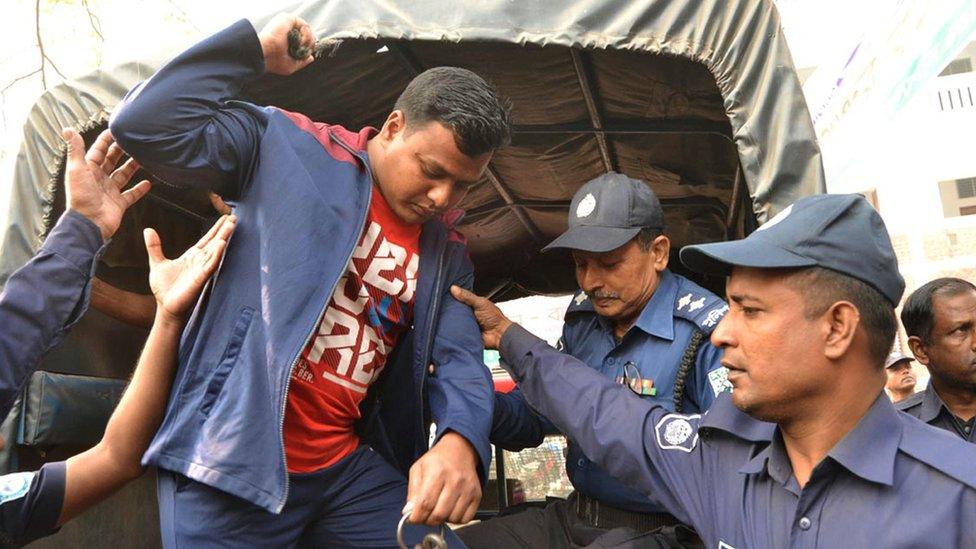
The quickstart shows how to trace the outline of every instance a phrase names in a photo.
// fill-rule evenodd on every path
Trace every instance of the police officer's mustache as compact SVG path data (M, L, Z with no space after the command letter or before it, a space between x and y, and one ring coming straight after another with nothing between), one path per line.
M594 292L586 292L588 297L591 299L619 299L619 294L615 292L592 291Z

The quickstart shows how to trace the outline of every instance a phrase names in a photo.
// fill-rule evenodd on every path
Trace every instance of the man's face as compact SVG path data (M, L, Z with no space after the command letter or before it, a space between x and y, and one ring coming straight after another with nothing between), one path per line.
M822 345L823 323L806 318L804 296L782 271L741 268L735 268L727 282L727 294L730 310L713 332L711 339L713 345L724 350L722 364L729 369L728 381L733 385L732 400L736 407L758 419L775 422L790 418L812 398L830 390L830 373L823 360Z
M608 252L598 253L573 250L576 278L580 288L588 294L598 315L618 323L635 320L657 288L662 270L667 266L670 241L664 236L658 236L647 251L643 250L635 237L623 246Z
M896 393L914 389L916 382L916 378L912 369L910 360L903 360L886 369L887 380L886 387L888 390Z
M370 160L375 180L382 194L395 214L407 224L420 224L454 207L469 189L480 181L491 158L491 152L470 158L458 149L452 130L438 122L429 122L417 128L407 128L401 111L393 111L375 138L379 146L378 155L370 149Z
M947 296L933 296L933 323L928 343L919 343L915 337L911 338L910 342L918 360L928 367L933 379L945 386L953 386L976 391L976 293L971 291Z

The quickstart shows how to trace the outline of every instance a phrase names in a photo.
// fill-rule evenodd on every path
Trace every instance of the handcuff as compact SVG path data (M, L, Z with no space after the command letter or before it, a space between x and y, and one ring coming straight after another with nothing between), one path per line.
M446 538L446 527L442 524L439 533L431 532L425 534L420 543L414 545L412 549L448 549ZM398 524L397 529L397 543L401 549L410 549L403 540L403 528L409 515L409 513L403 515Z

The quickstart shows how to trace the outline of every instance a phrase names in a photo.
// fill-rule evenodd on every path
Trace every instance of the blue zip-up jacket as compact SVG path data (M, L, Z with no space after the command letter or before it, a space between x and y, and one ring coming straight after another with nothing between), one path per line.
M87 309L90 297L91 281L99 258L106 246L96 225L76 211L68 210L61 217L33 258L9 277L0 295L0 417L6 416L22 386L34 371L42 356L62 339L70 327L79 320Z
M244 19L181 54L128 94L109 122L116 141L142 165L165 182L211 188L234 203L238 224L214 283L193 314L181 342L178 370L164 421L142 462L174 471L278 513L288 499L288 481L283 444L283 418L291 369L315 330L363 230L372 191L372 180L365 148L371 129L355 133L276 109L234 100L243 86L264 72L263 52L253 26ZM412 462L428 448L428 424L436 424L435 439L452 430L470 441L479 454L483 481L490 461L489 431L493 408L491 376L482 362L482 339L471 310L449 296L450 284L472 287L473 269L461 240L439 220L428 221L422 228L413 328L403 334L362 405L363 418L357 428L361 437L405 473ZM426 372L430 362L437 366L433 376Z

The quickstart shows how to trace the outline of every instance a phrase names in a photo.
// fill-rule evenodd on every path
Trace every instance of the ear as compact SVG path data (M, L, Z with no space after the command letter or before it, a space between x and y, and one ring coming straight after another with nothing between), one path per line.
M379 135L387 142L391 141L405 129L405 118L403 112L400 110L393 110L388 116L380 130Z
M654 269L659 272L663 271L667 266L669 262L670 250L671 245L670 240L667 236L659 235L652 243L651 251L654 257Z
M908 339L908 345L917 361L927 367L929 366L930 360L925 349L924 344L919 336L910 336Z
M824 352L827 359L836 360L841 358L849 351L858 331L860 319L860 313L852 303L845 301L837 301L821 317L825 323L826 335L824 342Z

